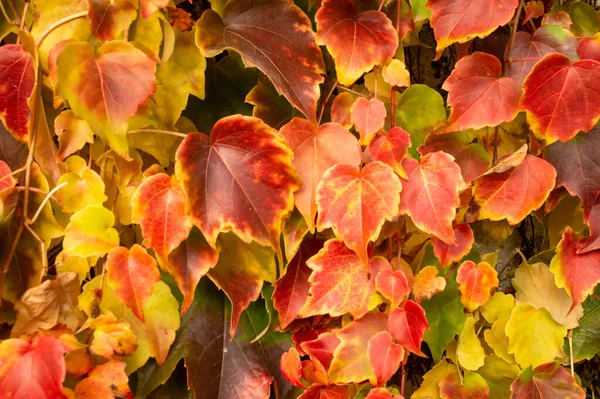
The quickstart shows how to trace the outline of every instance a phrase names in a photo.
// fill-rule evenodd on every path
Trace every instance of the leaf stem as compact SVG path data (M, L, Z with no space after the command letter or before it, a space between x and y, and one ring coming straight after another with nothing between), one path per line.
M336 87L337 87L338 83L337 79L336 79L331 89L323 102L322 101L321 108L319 118L317 122L318 127L321 123L325 108L328 101Z
M0 177L0 182L4 180L9 178L10 177L14 176L22 172L27 168L24 167L22 167L18 169L5 176Z
M378 10L380 12L381 12L384 4L386 0L381 0ZM400 8L400 6L397 7Z
M31 224L35 223L35 222L41 213L43 209L46 204L50 199L54 193L55 193L60 189L68 184L68 182L63 182L52 189L45 197L38 208L36 212L32 218L28 220L27 224Z
M20 19L19 28L21 32L23 30L26 17L29 5L29 1L25 1L22 14ZM19 44L20 42L20 36L17 36L16 44Z
M338 85L337 88L351 93L361 97L367 98L369 97L363 94L353 90L344 86Z
M147 132L150 133L156 133L169 135L186 138L188 134L184 133L176 132L167 130L155 129L140 129L138 130L133 130L128 132L128 134L134 134Z
M55 22L43 31L35 43L36 47L39 48L42 43L47 36L53 31L60 26L76 19L83 18L88 16L88 11L83 11L63 18Z
M507 73L507 69L511 62L512 58L512 51L514 46L520 15L524 6L524 0L520 0L519 5L516 11L512 24L511 38L510 39L507 55L507 59L505 65L505 74Z
M390 128L394 128L395 124L395 88L394 84L391 88L391 95L390 114Z
M573 333L573 329L570 329L568 333L568 338L570 354L570 362L571 374L574 378L575 375L574 370L574 365L573 346L573 339L572 337Z
M23 223L24 226L35 239L39 242L41 250L42 258L42 272L40 275L40 280L38 281L38 285L40 284L43 277L46 274L48 266L48 261L44 242L34 231L27 223Z

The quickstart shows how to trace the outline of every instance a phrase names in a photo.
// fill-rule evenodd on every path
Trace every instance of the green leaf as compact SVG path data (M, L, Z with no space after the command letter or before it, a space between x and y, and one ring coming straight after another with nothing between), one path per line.
M579 326L573 330L573 349L574 361L588 360L594 357L594 355L600 351L600 299L596 297L591 296L583 302L583 316L579 321ZM565 344L565 350L568 354L568 341ZM600 295L600 288L595 291Z
M424 143L426 135L446 121L446 110L444 106L444 101L439 93L425 85L419 84L415 84L405 90L402 94L399 102L396 106L395 117L397 123L411 134L412 149L416 149L420 145Z

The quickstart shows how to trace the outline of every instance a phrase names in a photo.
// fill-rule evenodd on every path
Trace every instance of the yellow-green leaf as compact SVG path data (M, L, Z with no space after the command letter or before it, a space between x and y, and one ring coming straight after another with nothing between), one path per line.
M470 314L465 321L463 330L459 336L459 342L457 350L458 361L464 369L475 371L481 367L484 363L485 353L480 341L475 332L475 318Z
M65 230L65 237L63 243L63 247L65 254L83 257L96 256L101 256L107 253L113 248L119 245L119 236L116 230L112 227L115 221L114 214L107 209L99 205L90 205L72 215L70 221Z

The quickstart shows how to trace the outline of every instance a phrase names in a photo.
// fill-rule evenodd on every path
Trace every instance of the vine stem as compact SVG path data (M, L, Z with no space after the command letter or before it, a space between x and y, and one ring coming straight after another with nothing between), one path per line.
M509 49L507 53L508 54L505 66L505 75L508 67L512 60L512 51L514 46L520 15L524 6L524 0L520 0L520 2L514 17L512 25L512 29L511 36L509 44Z
M43 31L35 43L36 47L39 48L41 44L48 35L57 28L67 23L76 19L83 18L88 16L88 11L83 11L63 18L50 25L47 29Z
M40 274L40 278L37 284L41 284L43 276L46 274L48 266L45 245L44 241L41 239L27 223L22 224L28 231L36 240L40 245L40 247L42 255L42 273Z
M14 171L7 175L0 177L0 182L4 181L2 180L8 179L8 178L16 175L26 170L25 166L20 168Z
M187 134L183 133L166 130L154 129L141 129L139 130L133 130L128 132L128 134L134 134L147 132L150 133L156 133L169 135L186 138Z
M574 370L573 341L572 334L573 336L573 331L571 328L568 333L568 338L570 353L570 360L571 374L574 378L575 375Z
M349 92L358 96L368 98L367 96L363 94L351 89L344 86L338 85L337 88L341 89L341 90Z
M22 31L24 27L26 17L29 5L29 1L25 1L24 8L23 6L23 11L21 17L19 27L20 31ZM16 45L20 43L20 36L18 36L16 41Z
M400 393L403 398L404 396L404 395L406 376L405 366L404 362L402 362L401 371L401 384Z
M320 125L325 109L326 105L338 84L337 78L327 96L321 105L321 108L319 118L317 122L317 125Z
M67 185L69 183L67 182L63 182L52 189L45 197L41 203L33 217L27 221L27 224L31 224L35 223L35 222L41 213L43 209L43 208L50 199L54 193L55 193L63 187Z

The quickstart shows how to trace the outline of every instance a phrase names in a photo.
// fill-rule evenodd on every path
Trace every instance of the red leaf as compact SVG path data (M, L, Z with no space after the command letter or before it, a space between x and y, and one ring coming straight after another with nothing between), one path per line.
M472 230L468 224L463 223L454 227L456 241L456 245L449 245L436 237L432 237L432 241L434 254L439 260L442 268L446 267L460 260L469 253L474 242L474 235Z
M34 60L31 54L27 51L23 45L17 44L5 44L0 49L0 80L3 84L0 87L0 118L9 132L18 140L27 143L29 128L30 110L28 101L33 92L35 81Z
M525 81L523 97L521 101L521 106L527 113L527 118L532 130L539 138L543 138L549 143L559 140L564 142L569 140L580 131L590 131L600 118L600 93L596 90L600 85L600 62L593 60L582 60L571 63L568 57L561 54L548 54L537 63Z
M335 62L338 81L343 85L350 86L366 72L372 69L376 65L386 64L395 54L398 44L397 34L390 21L381 11L368 10L357 14L356 4L351 0L324 0L315 17L317 29L316 41L318 45L326 45Z
M378 386L384 385L397 371L404 356L404 351L403 347L392 342L392 335L387 331L381 331L370 338L368 342L367 349L369 361L375 373Z
M521 90L519 85L509 77L500 77L502 73L502 66L500 62L495 56L481 52L476 52L471 55L463 58L458 61L450 76L441 87L448 92L448 105L452 108L445 131L449 132L470 129L478 129L488 126L496 126L504 122L511 122L519 112L519 103L521 96Z
M287 327L298 315L308 298L309 290L310 286L308 280L312 270L306 264L307 260L317 253L323 246L323 242L318 239L306 239L302 244L300 248L294 257L288 264L285 274L273 284L275 288L272 297L274 307L278 312L280 324L282 328Z
M124 31L128 30L130 25L137 16L136 6L129 0L88 0L89 8L88 13L90 21L92 33L99 39L103 41L113 40Z
M582 254L599 249L600 249L600 204L595 204L597 205L593 206L589 214L586 219L586 223L587 223L590 229L590 234L589 236L578 250L577 253Z
M360 141L361 145L369 145L377 132L384 127L386 116L387 115L384 103L380 100L373 98L369 100L364 97L359 97L353 104L351 108L351 119L355 128L360 134Z
M62 385L66 372L64 357L64 350L62 344L55 338L48 336L34 337L27 341L20 339L7 339L0 343L0 397L5 398L68 399L63 392Z
M304 352L310 356L313 361L318 361L325 369L329 369L330 366L333 359L333 354L337 347L340 345L341 341L334 332L327 332L319 335L318 339L301 343L301 347Z
M464 43L476 37L483 38L499 27L510 21L519 2L518 0L470 0L458 2L451 0L427 0L426 5L432 12L430 21L437 42L436 59L441 56L443 49L454 43Z
M581 59L589 59L593 60L600 61L600 34L597 34L593 37L586 37L582 38L577 47L577 52Z
M481 262L476 265L473 261L467 260L459 266L456 279L459 284L459 290L461 294L461 300L466 309L471 312L487 302L495 290L499 283L496 270L487 262Z
M350 396L347 390L344 386L330 385L320 385L317 384L313 385L301 395L297 399L350 399Z
M532 370L530 368L523 370L510 386L511 392L511 399L552 399L556 398L585 399L586 396L584 391L577 383L573 376L568 372L558 363L553 362L551 363L543 364Z
M281 358L280 365L281 371L283 376L290 382L295 386L301 388L305 388L301 381L301 374L302 366L299 354L297 350L293 346L289 351L283 354Z
M398 214L398 207L402 187L399 179L389 167L379 162L371 162L359 170L354 166L339 164L334 166L327 170L317 188L316 199L318 210L317 228L321 231L327 228L331 227L336 235L345 242L347 246L356 252L365 265L368 261L367 252L367 244L378 237L385 220L390 220Z
M452 156L440 151L427 154L421 158L420 164L412 165L410 170L406 169L409 179L403 186L403 192L400 210L407 213L420 230L434 235L448 244L454 245L456 240L452 224L456 214L456 209L460 204L459 192L466 187L461 174L460 167L455 163Z
M406 179L407 177L406 173L402 167L401 162L406 155L411 146L411 142L409 133L398 127L394 127L385 135L379 135L369 144L368 149L369 154L374 161L379 161L389 166L401 177Z
M143 306L145 302L152 293L155 283L160 280L160 274L156 265L156 261L140 246L135 244L129 249L122 247L118 247L111 250L107 257L105 266L107 270L108 282L118 299L131 309L140 320L144 321Z
M361 159L360 148L356 139L350 132L337 123L327 123L317 128L306 119L294 118L291 122L282 127L280 132L294 153L293 165L295 166L302 181L302 186L294 195L296 206L307 222L310 231L314 231L314 222L317 210L315 197L317 186L326 170L338 163L360 166Z
M490 395L490 388L485 380L479 374L472 372L467 372L462 380L458 373L461 372L453 370L439 382L440 390L440 395L442 399L489 399Z
M348 129L352 126L351 115L350 110L354 102L354 97L351 93L347 92L343 92L336 96L331 105L330 113L332 122L340 123L344 128Z
M407 300L402 308L396 308L391 313L388 322L388 329L400 345L404 346L407 350L420 356L425 356L420 349L425 331L430 329L423 308L418 304L411 300Z
M374 388L369 391L369 392L365 399L392 399L393 397L391 393L385 388Z
M319 362L315 362L311 360L303 360L302 363L302 378L311 384L330 384L331 382L328 377L325 369Z
M390 301L391 308L397 307L405 298L410 292L409 283L405 274L400 270L394 271L388 261L380 257L375 257L372 261L380 260L381 267L376 275L375 282L377 291L384 297Z
M4 161L0 160L0 191L6 190L15 186L17 182L11 175L12 172L10 168ZM1 211L0 214L1 216Z
M200 133L188 133L177 152L176 172L187 195L186 209L211 246L215 247L217 237L221 231L233 231L245 242L255 241L262 245L269 245L278 250L281 230L281 220L293 210L293 192L299 188L300 182L291 163L292 153L277 132L256 118L234 115L222 119L213 126L210 138Z

